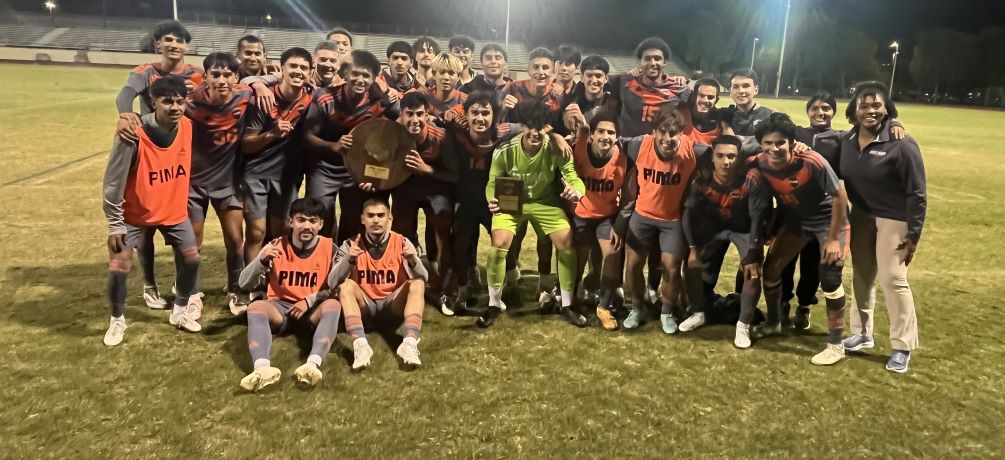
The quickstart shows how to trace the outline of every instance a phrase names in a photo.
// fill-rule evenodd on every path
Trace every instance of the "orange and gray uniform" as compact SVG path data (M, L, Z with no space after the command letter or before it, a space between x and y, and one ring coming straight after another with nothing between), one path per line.
M128 113L133 112L133 103L136 97L140 97L140 114L153 113L152 101L148 92L149 86L159 78L169 75L175 75L185 80L190 93L203 83L203 74L200 68L187 64L183 64L173 72L168 73L162 70L160 62L138 66L132 69L125 85L120 91L116 99L116 106L119 113Z
M634 77L628 74L620 74L609 77L609 85L612 91L605 96L604 105L619 114L618 122L619 134L625 137L635 137L651 133L653 129L650 122L661 105L674 101L687 100L691 90L687 85L671 82L669 76L663 75L658 83L650 86L643 83L641 77Z
M890 136L888 123L884 123L879 135L863 148L859 148L859 128L854 129L842 139L839 162L842 177L845 182L852 207L851 216L851 252L854 264L854 283L857 311L851 315L851 325L853 333L871 337L873 333L876 279L878 275L890 317L890 337L893 349L910 351L918 346L918 329L913 294L907 280L907 266L904 262L906 252L897 246L906 239L918 245L924 224L927 206L926 173L919 146L911 136L898 140Z
M766 153L755 156L756 168L761 172L762 180L754 192L773 196L783 211L785 219L773 242L764 263L763 289L768 309L768 321L773 324L780 321L781 305L781 278L787 265L797 256L809 240L816 239L822 249L828 242L835 202L840 186L837 176L825 159L816 152L808 151L799 153L791 153L790 163L777 170L771 168ZM818 265L821 284L826 300L830 334L828 338L829 343L840 343L843 326L843 315L845 300L841 278L843 261ZM837 238L841 253L845 251L847 242L847 222L841 222Z
M176 127L169 131L158 124L153 113L141 117L141 125L137 132L139 140L136 144L114 140L103 182L103 208L109 227L109 235L124 235L124 247L120 252L110 254L108 293L114 316L122 316L126 294L126 277L130 269L133 248L141 249L152 240L152 234L158 230L175 249L178 294L175 299L175 305L186 306L195 283L199 264L194 233L186 209L186 204L191 174L192 124L187 118L182 117Z

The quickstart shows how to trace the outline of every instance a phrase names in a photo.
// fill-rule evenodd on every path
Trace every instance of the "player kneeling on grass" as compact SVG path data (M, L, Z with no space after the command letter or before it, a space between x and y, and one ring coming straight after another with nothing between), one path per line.
M752 335L757 338L781 333L781 278L788 263L797 256L811 239L815 239L821 246L820 281L826 302L829 333L826 348L812 358L812 363L818 365L833 365L845 356L842 340L846 299L842 284L842 272L847 240L848 214L848 198L835 173L824 158L812 150L794 152L795 126L786 114L775 113L757 127L755 135L761 146L762 151L755 160L762 179L754 193L770 192L783 210L784 222L774 238L766 256L763 268L763 288L768 311L766 323L754 329Z
M740 311L735 334L734 344L741 349L750 347L749 326L761 294L760 271L763 258L762 237L763 217L770 207L770 202L764 194L750 195L761 180L760 172L750 167L740 152L742 144L736 136L720 135L712 140L712 153L701 157L697 164L696 176L688 193L683 220L684 235L689 244L686 283L693 314L680 324L680 331L687 332L706 324L705 310L709 305L729 245L733 244L740 255L744 278L740 295Z
M487 275L489 287L489 307L476 323L482 327L490 327L506 307L501 299L505 273L506 257L519 227L528 220L541 238L548 237L557 248L561 297L560 313L574 326L585 327L585 317L571 309L576 265L576 254L573 246L569 220L563 208L563 199L575 204L585 192L584 182L576 174L574 162L565 158L548 136L553 113L545 103L537 99L529 99L518 106L517 111L525 127L525 131L499 147L494 153L485 193L492 218L492 244L487 264ZM523 183L522 212L517 214L501 211L495 193L496 177L520 178Z
M104 210L109 226L108 246L109 252L109 279L107 287L111 310L110 325L103 342L110 347L122 342L126 326L124 316L127 276L131 268L133 248L142 251L142 246L152 241L152 232L160 231L169 245L173 246L175 253L177 293L169 323L192 333L202 329L188 308L189 297L195 285L200 259L192 226L187 211L192 148L192 122L184 117L187 92L184 80L168 75L151 84L149 91L155 112L141 116L141 124L136 130L137 142L114 139L103 183Z
M253 360L254 371L241 380L240 386L249 391L257 391L279 380L282 371L271 366L270 355L273 334L285 332L290 327L290 320L308 320L315 328L311 350L306 363L297 368L294 375L299 382L312 386L316 385L322 378L320 367L335 338L342 309L338 301L329 297L326 280L333 264L334 245L331 239L319 235L325 212L324 205L315 198L294 200L289 211L291 232L266 244L255 259L242 271L239 282L243 289L252 290L259 287L264 276L267 286L267 299L252 302L247 310L249 351Z
M359 370L369 365L373 352L366 339L363 320L404 323L405 336L396 353L408 367L421 365L417 348L425 304L424 292L428 274L417 254L416 247L402 235L390 230L392 219L389 203L380 198L369 198L363 205L361 220L365 233L343 243L338 252L335 265L328 279L329 285L337 287L345 313L345 328L353 340L354 355L353 370ZM360 308L365 308L365 316Z

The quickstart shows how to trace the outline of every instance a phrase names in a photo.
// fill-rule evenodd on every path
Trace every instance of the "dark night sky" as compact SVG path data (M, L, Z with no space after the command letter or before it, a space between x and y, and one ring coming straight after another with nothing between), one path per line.
M630 49L644 36L655 35L681 40L674 32L687 21L690 11L720 0L651 0L645 1L591 0L512 0L512 39L526 42L530 45L553 45L567 41L594 48L615 49ZM177 0L181 11L214 11L238 15L263 16L267 10L276 18L297 16L296 9L289 5L300 4L320 17L324 26L344 22L392 24L412 24L454 30L503 30L506 4L505 0L416 0L408 1L376 0ZM946 0L794 0L793 10L809 6L834 19L840 24L862 30L874 37L882 45L897 39L908 52L919 31L927 28L948 27L976 33L986 25L1005 25L1005 0L950 1ZM103 2L107 12L121 16L170 16L170 0L56 0L61 12L84 14L101 14ZM764 18L756 28L770 29L748 31L770 42L772 35L781 36L784 0L748 0L741 4L754 15ZM10 14L10 8L21 11L44 11L41 0L0 0L0 14Z

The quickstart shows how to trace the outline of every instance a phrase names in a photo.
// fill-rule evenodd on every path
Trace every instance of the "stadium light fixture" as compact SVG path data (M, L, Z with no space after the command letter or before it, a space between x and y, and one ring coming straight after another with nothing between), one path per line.
M757 45L759 41L759 38L755 37L753 41L752 52L751 59L750 70L753 70L754 66Z
M45 8L47 8L51 15L53 11L56 7L56 5L53 1L49 0L51 1L47 1L43 4Z
M895 41L891 43L890 48L893 49L892 56L892 66L890 82L889 89L890 98L893 99L894 81L897 63L897 58L899 54L899 44Z
M781 85L785 51L787 39L787 33L789 22L789 16L791 8L791 0L786 0L786 5L781 50L779 56L779 61L774 96L778 99Z
M270 13L267 13L265 17L266 20L271 27L271 25L272 17Z

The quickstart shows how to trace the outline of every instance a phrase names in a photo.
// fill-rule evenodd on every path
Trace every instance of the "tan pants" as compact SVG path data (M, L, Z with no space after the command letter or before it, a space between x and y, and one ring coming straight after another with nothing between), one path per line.
M906 222L875 217L865 212L853 209L850 215L851 233L851 252L853 267L853 283L856 307L850 314L851 333L873 337L876 282L877 275L883 292L890 319L890 336L892 348L909 351L918 347L918 327L913 295L907 280L908 267L904 263L905 251L896 249L900 242L904 240L907 230Z

